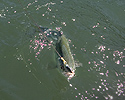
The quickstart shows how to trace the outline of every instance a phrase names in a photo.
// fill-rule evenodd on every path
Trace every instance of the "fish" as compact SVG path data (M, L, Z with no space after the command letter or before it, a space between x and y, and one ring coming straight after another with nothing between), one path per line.
M56 55L55 58L57 61L57 65L56 63L57 68L61 71L64 76L67 77L68 80L74 77L75 75L76 65L73 57L71 52L68 40L64 34L60 34L62 33L61 31L53 30L48 28L40 27L42 31L45 35L48 40L51 41L51 40L55 42L53 42L53 47L54 45ZM48 34L50 35L47 35Z
M59 57L58 60L58 66L61 70L61 72L62 72L64 76L68 77L68 80L74 77L75 76L75 72L76 68L74 59L71 52L69 45L69 43L65 35L63 34L62 34L58 41L56 45L56 49L59 53L59 55L60 53L62 58Z

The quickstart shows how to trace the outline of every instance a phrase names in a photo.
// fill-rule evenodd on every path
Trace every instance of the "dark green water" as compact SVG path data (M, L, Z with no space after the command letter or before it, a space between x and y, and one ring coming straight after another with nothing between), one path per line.
M23 8L17 0L1 0L0 3L0 100L96 100L94 99L103 100L107 99L110 100L125 100L125 61L124 57L125 47L125 0L90 0L92 1L84 0L66 0L62 1L56 0L40 0L36 1L30 0L21 0ZM46 27L53 29L57 27L61 27L63 32L67 38L71 40L70 46L71 50L74 55L74 59L82 63L82 67L76 68L76 77L72 78L69 83L64 76L60 73L56 67L55 60L53 54L54 51L51 47L50 51L46 46L37 57L34 51L30 46L36 47L30 41L34 41L38 33L35 32L37 29L32 19L33 18L37 24ZM31 16L27 16L25 10L22 9L26 7L28 12Z

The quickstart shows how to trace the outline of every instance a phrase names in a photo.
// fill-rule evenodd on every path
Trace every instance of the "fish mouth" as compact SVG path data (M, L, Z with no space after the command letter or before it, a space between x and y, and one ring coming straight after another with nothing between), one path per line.
M70 80L73 76L74 78L75 72L76 71L72 69L67 65L69 64L65 64L60 68L64 71L62 72L64 76L68 77Z
M70 79L74 77L75 75L75 71L72 71L72 73L70 72L63 72L64 76L68 77L68 79Z

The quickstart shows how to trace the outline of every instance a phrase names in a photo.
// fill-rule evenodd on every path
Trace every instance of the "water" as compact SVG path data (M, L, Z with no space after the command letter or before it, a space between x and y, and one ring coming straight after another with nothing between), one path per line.
M88 100L86 99L95 100L95 99L102 100L108 99L109 100L125 100L125 61L124 57L125 45L125 33L124 35L125 27L125 0L111 0L107 1L101 0L94 0L90 1L86 0L82 1L83 0L70 0L60 1L56 0L28 1L21 1L23 7L19 4L18 0L1 0L0 7L0 44L0 96L0 100L53 100ZM29 47L32 45L34 47L35 45L31 44L31 40L33 41L38 34L36 33L37 28L31 18L33 18L37 24L46 27L53 29L57 27L61 27L61 29L67 38L71 40L70 47L75 60L77 60L82 63L82 67L76 68L76 77L72 78L69 83L66 78L55 68L56 64L54 57L54 51L51 47L49 50L46 46L36 58L36 51ZM27 16L25 10L22 8L27 8L28 13L30 13L31 17Z

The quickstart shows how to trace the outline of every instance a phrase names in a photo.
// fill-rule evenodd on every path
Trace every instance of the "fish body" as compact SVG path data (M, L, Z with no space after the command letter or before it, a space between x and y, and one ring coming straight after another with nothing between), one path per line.
M66 62L66 63L65 65L63 60L59 58L58 60L59 62L58 61L58 66L61 70L63 74L67 77L68 77L68 79L72 78L75 74L75 64L73 56L72 56L68 41L66 37L64 36L66 35L62 35L59 39L56 45L56 50L58 50L58 51Z

